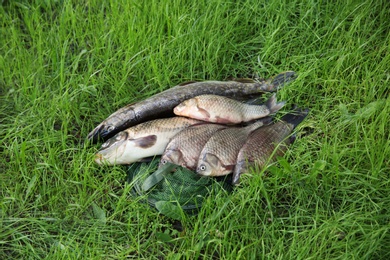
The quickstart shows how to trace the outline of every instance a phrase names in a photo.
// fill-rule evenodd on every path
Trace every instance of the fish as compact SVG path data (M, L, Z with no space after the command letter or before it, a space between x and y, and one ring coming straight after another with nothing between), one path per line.
M174 137L171 140L168 144L161 158L159 167L161 167L167 163L172 163L186 168L195 171L200 153L206 142L210 139L212 135L221 130L227 128L227 126L223 125L208 123L203 124L191 126L185 129L180 132Z
M164 151L170 139L182 130L189 126L204 123L204 122L198 120L181 117L173 117L148 121L137 125L120 132L102 144L101 148L95 155L95 162L99 164L112 165L117 165L130 164L144 159L145 158L163 154Z
M274 92L286 84L295 79L295 72L291 71L286 71L266 80L259 81L251 79L237 79L229 81L218 81L186 82L159 93L139 102L127 105L114 112L104 120L87 135L87 139L93 143L97 142L100 140L106 140L119 132L137 124L154 119L164 117L173 114L172 109L182 102L193 97L205 94L212 94L226 96L238 99L246 98L248 96L266 92Z
M255 164L262 168L268 163L276 159L277 156L282 156L287 149L288 145L292 143L295 139L295 135L291 136L291 134L296 127L305 119L309 111L308 109L296 109L296 110L282 117L280 121L257 129L251 133L246 142L242 147L237 155L236 164L233 172L232 183L238 185L241 174L248 170L248 167Z
M184 101L174 108L175 115L179 116L183 116L208 122L224 124L237 124L251 121L268 116L280 110L285 104L285 102L281 102L277 103L276 96L275 94L270 97L264 105L251 105L223 96L213 95L207 94L209 95L201 95Z
M246 141L250 133L256 129L270 123L273 120L269 117L259 120L245 127L231 127L217 132L207 141L200 154L198 160L196 172L201 175L206 176L223 176L233 172L238 153Z

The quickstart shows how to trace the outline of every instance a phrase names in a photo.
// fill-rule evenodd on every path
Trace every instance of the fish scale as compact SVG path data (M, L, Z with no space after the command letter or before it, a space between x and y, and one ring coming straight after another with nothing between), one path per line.
M264 165L268 159L265 155L273 152L277 145L285 139L291 133L293 126L288 124L284 122L279 122L273 125L266 126L260 131L254 131L248 139L255 142L248 142L243 152L241 156L246 158L247 160L252 161L256 160L260 165ZM278 155L282 154L282 150L278 150ZM253 140L259 140L257 143ZM238 158L239 161L242 158ZM261 145L258 144L261 143Z
M292 139L288 137L296 127L298 125L304 120L308 113L308 110L303 110L297 109L293 112L282 117L281 121L255 130L249 136L247 140L240 150L237 156L235 168L233 174L233 184L237 184L239 181L240 175L247 170L249 166L255 163L260 167L264 167L266 163L272 161L278 156L283 155L286 150L288 145L292 143Z
M250 133L256 129L270 122L271 118L265 118L245 127L233 127L219 131L210 138L205 145L200 154L197 167L197 173L206 176L219 176L226 175L232 172L236 163L237 154L244 144Z
M183 130L176 135L169 143L166 148L164 153L161 158L160 166L168 162L183 166L191 170L196 170L197 162L201 151L205 144L215 132L219 131L223 129L227 128L227 126L215 124L206 123L204 124L191 126Z

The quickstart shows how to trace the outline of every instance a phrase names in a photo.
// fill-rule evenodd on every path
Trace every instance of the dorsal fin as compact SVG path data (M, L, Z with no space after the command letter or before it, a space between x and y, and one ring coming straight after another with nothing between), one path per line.
M235 78L232 80L238 82L243 83L256 83L256 80L249 78Z
M195 83L199 82L200 81L196 81L192 80L193 81L187 81L179 84L179 86L183 86Z

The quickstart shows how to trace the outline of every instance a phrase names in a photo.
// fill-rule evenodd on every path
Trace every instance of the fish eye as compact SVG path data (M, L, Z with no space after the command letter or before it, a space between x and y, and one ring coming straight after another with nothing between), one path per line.
M161 162L163 165L167 163L167 160L163 159L162 161L161 159Z
M126 132L120 132L114 136L115 140L118 141L124 140L127 139L128 135Z
M205 171L206 170L206 166L205 165L201 165L199 168L200 171Z
M115 127L111 125L107 127L107 131L111 132L111 131L115 130Z

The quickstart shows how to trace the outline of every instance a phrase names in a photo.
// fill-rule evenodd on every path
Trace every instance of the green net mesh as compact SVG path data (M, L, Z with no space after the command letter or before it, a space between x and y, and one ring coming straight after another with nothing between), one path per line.
M185 168L175 165L164 165L162 169L158 169L159 158L155 158L149 163L136 163L131 165L128 170L128 180L133 186L132 193L137 196L144 196L146 201L152 206L156 207L156 203L160 201L168 201L180 206L183 210L196 212L201 207L204 200L211 192L228 191L232 191L231 179L230 175L218 178L204 177L197 174Z

